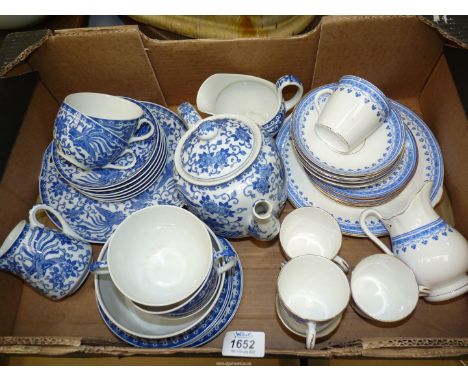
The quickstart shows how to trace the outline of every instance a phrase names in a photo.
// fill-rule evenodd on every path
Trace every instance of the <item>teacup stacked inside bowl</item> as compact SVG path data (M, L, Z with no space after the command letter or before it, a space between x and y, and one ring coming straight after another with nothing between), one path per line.
M97 93L76 93L67 96L60 106L54 125L54 142L52 150L52 159L60 175L71 185L81 193L91 198L105 202L118 202L128 200L145 191L158 177L166 164L167 152L167 144L164 132L155 122L149 110L141 103L132 99Z
M311 93L298 104L293 114L291 133L294 148L301 163L321 192L342 204L362 207L382 204L398 195L412 178L416 167L418 155L416 143L412 134L406 132L406 128L384 94L374 85L359 77L347 75L343 77L336 83L323 86L318 92Z
M237 264L237 258L222 251L215 251L210 234L204 223L188 211L179 207L164 205L159 205L142 209L131 215L122 222L103 248L99 260L91 265L91 270L106 279L104 284L96 283L96 294L99 306L113 323L127 333L143 338L168 338L188 330L196 325L211 312L222 290L227 271Z

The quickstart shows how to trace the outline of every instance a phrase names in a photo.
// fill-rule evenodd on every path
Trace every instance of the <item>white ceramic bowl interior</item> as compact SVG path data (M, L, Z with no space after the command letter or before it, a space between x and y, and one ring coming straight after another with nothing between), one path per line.
M280 242L284 252L288 258L293 258L298 256L310 254L322 256L331 259L336 255L341 247L342 241L342 234L339 226L337 222L330 214L323 210L315 207L305 207L296 209L289 213L283 221L280 230Z
M290 312L303 319L317 322L331 319L341 313L346 307L349 301L350 295L350 290L348 281L344 273L335 263L321 256L306 255L294 258L286 263L283 267L278 278L278 294L285 306Z
M122 222L114 233L109 243L108 256L108 264L111 277L118 289L131 300L144 305L153 306L162 306L174 304L184 300L198 289L212 268L212 245L209 234L205 226L199 219L189 212L179 207L162 205L145 208L131 215Z
M278 99L278 93L275 88L270 86L262 81L244 79L230 84L223 89L217 97L215 106L216 114L232 113L244 115L252 119L259 124L263 124L270 120L278 111L281 100Z
M132 102L119 97L106 94L85 92L69 94L64 100L64 102L81 113L90 117L113 120L131 120L140 118L143 114L143 110L136 104Z
M351 289L354 302L366 315L379 321L388 322L398 321L408 316L415 309L419 296L419 289L414 274L410 268L399 259L385 254L377 254L365 258L354 268L351 278Z

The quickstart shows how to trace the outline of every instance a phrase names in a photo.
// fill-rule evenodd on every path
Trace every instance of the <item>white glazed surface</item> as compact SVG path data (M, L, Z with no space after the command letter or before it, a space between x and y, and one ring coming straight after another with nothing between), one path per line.
M211 114L227 114L231 113L244 115L252 119L257 123L261 125L267 122L277 114L281 105L282 99L282 95L277 90L274 84L264 79L253 76L237 74L216 74L209 77L201 86L197 95L197 107L202 111Z
M340 268L331 261L320 256L307 255L297 257L287 262L283 267L278 278L278 295L287 310L296 316L303 320L318 322L330 320L340 314L346 307L349 301L350 295L350 290L348 280Z
M292 332L297 335L302 337L306 337L307 331L307 324L297 322L290 316L287 313L281 306L278 297L276 299L276 308L277 314L280 320L285 327ZM320 338L324 337L328 335L336 329L340 323L342 318L342 313L335 318L322 324L317 325L316 330L316 338Z
M331 259L335 257L341 247L342 239L341 231L337 222L330 214L316 207L303 207L295 210L288 214L282 223L280 231L280 242L283 249L288 258L293 258L298 256L310 254L322 256Z
M351 151L362 143L364 139L378 129L381 124L374 111L363 102L362 97L356 98L353 93L341 92L335 91L331 96L325 107L323 106L319 117L317 121L317 135L330 146L341 152L346 153Z
M0 247L0 256L3 256L10 248L15 242L22 231L27 221L23 220L22 220L15 226L5 239L3 243Z
M401 320L408 316L415 309L419 296L419 289L414 275L410 268L404 264L401 260L386 254L377 254L365 258L354 268L351 278L351 288L353 300L361 311L366 315L376 320L384 322L392 322Z
M182 318L170 318L147 313L137 309L132 302L127 299L114 285L109 275L95 275L95 283L96 297L100 306L105 312L107 317L116 325L121 329L130 334L141 337L153 339L164 338L174 336L192 328L204 319L210 312L217 301L221 292L221 287L222 283L219 284L213 298L207 306L190 317ZM98 259L103 260L106 256L106 251L103 251ZM224 273L220 278L224 281Z
M291 119L289 116L278 136L277 143L284 161L288 177L288 191L289 199L296 208L313 205L321 208L330 213L339 222L342 233L353 236L366 236L359 224L359 216L365 208L345 205L337 202L323 194L314 184L298 159L294 150L290 134ZM423 127L423 122L415 123L418 117L409 110L396 102L391 103L397 107L399 115L408 127L415 138L418 148L418 163L415 173L403 191L395 198L378 207L379 211L385 214L391 215L402 208L406 204L410 197L417 192L426 180L435 180L435 185L432 191L432 205L435 206L441 199L443 192L443 168L439 168L435 173L434 165L442 165L441 153L436 141L431 146L428 140L429 136L434 139L427 127ZM372 232L384 236L387 232L382 224L375 218L368 218L368 222Z
M185 299L197 290L206 278L212 266L212 244L207 230L203 223L189 212L181 208L172 206L152 206L136 212L123 221L113 235L109 243L108 258L109 271L112 279L121 292L134 301L144 305L153 306L161 306L174 304Z
M64 101L66 103L83 114L93 118L99 118L113 120L131 120L140 118L143 114L143 110L139 106L132 102L126 100L119 97L106 94L83 92L68 95Z

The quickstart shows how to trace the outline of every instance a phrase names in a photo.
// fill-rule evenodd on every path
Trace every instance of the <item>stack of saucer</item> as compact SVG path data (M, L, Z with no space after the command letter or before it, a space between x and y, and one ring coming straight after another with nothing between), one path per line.
M294 149L300 162L318 189L327 196L343 204L359 207L373 206L382 204L398 195L411 179L417 166L418 151L415 139L407 130L388 100L374 85L358 77L345 76L337 83L324 86L317 91L313 102L300 102L292 116L291 136Z
M60 108L54 127L54 143L52 147L52 159L61 177L80 193L90 198L104 202L120 202L132 199L146 190L158 177L164 169L168 155L166 137L164 132L155 121L150 111L141 103L135 100L94 93L77 93L66 97Z

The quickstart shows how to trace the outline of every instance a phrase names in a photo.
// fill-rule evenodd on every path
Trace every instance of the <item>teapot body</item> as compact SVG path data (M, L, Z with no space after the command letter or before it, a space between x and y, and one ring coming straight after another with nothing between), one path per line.
M268 235L262 238L259 231L252 228L255 226L252 211L255 203L260 200L267 200L271 205L272 209L271 214L273 219L277 219L287 199L286 174L284 166L274 141L271 137L264 136L261 149L253 163L235 178L223 183L215 185L200 185L191 183L179 177L177 182L180 193L184 196L188 209L202 220L218 235L229 238L238 238L250 236L255 236L259 239L267 240Z

